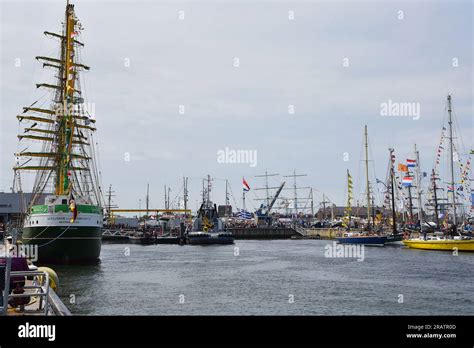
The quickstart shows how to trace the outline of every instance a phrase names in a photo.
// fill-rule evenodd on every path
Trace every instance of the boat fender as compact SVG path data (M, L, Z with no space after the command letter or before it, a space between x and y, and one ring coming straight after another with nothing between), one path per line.
M56 272L52 269L48 267L40 267L39 266L38 271L46 272L48 274L49 278L49 286L54 290L56 290L59 285L59 279Z

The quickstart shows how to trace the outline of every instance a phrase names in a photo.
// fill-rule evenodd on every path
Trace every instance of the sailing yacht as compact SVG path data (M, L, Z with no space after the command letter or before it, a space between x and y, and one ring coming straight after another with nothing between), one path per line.
M351 231L349 230L340 237L336 237L337 241L342 244L359 244L375 246L384 246L387 238L387 236L374 234L372 231L370 223L371 209L370 188L369 184L368 153L368 135L367 124L364 129L365 147L365 160L366 182L367 206L367 230L361 232ZM349 173L348 174L348 214L350 214L350 208L351 190L350 190L352 183Z
M406 246L413 249L461 251L474 251L474 239L462 235L458 232L456 206L456 193L457 195L454 167L454 155L453 132L453 123L452 114L451 95L447 95L448 112L449 142L449 156L450 182L448 188L450 187L452 192L451 197L451 212L447 216L451 215L452 221L451 233L447 233L437 232L429 236L423 232L419 237L402 241Z

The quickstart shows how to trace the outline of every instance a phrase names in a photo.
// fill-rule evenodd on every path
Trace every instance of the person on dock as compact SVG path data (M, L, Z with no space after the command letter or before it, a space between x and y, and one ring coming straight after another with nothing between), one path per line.
M20 271L29 271L28 263L26 257L18 254L19 246L18 242L14 245L10 246L9 251L9 257L11 257L11 272ZM25 276L11 276L9 285L10 289L9 293L18 294L24 294ZM13 307L21 306L29 303L30 299L29 297L21 297L10 300L9 304ZM0 265L6 265L6 257L2 257L0 260Z

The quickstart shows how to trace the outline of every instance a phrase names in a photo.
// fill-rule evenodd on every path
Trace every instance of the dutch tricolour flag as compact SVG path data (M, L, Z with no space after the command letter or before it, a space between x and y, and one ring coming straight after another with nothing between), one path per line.
M250 189L250 187L244 178L243 179L243 190L244 192L248 192Z
M414 177L407 177L409 176L402 178L402 185L406 187L412 186L413 178Z
M416 160L408 159L406 160L407 166L408 167L416 167Z

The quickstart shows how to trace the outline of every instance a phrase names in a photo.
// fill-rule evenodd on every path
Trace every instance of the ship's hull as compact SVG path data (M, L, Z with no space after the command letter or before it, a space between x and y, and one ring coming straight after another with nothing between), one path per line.
M208 233L203 232L196 234L189 234L186 239L187 244L194 245L228 245L234 243L234 239L232 235L228 234L222 234Z
M342 244L358 244L372 246L383 246L385 245L386 237L384 236L353 236L351 237L340 237L336 238L337 241Z
M403 234L389 234L391 235L387 235L386 238L385 245L389 244L390 245L403 245Z
M474 240L421 240L423 239L417 240L413 239L411 240L404 240L403 243L410 248L414 249L433 250L454 251L452 250L463 251L467 251L474 252Z
M35 214L28 217L23 228L22 240L25 245L37 245L37 263L48 264L83 264L98 263L101 249L102 223L102 214L79 214L75 222L70 222L71 214L67 213L49 213L44 214Z

